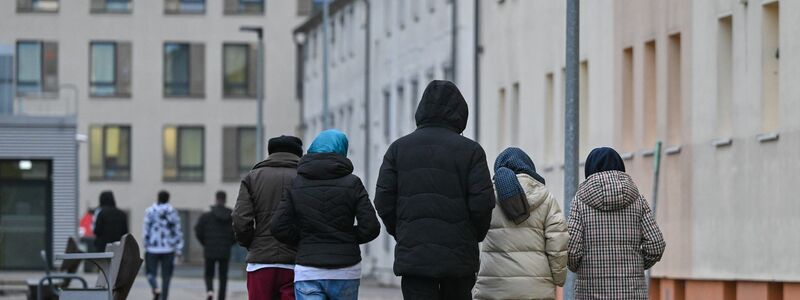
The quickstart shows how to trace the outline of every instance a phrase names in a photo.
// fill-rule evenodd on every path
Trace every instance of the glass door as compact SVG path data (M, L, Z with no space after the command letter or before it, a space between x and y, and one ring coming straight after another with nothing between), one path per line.
M0 269L5 270L35 269L40 270L44 267L39 253L43 250L47 250L50 255L52 198L51 161L47 160L18 160L0 159Z

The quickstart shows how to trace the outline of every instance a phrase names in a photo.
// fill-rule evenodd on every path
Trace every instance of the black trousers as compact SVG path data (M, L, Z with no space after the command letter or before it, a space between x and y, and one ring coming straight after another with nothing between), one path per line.
M145 258L146 275L149 283L152 289L158 288L157 277L158 267L161 266L161 278L162 280L160 300L164 300L168 299L170 283L174 267L175 257L175 253L158 254L150 253L146 253Z
M219 288L217 291L217 296L219 300L224 300L226 292L228 271L229 259L215 259L205 258L205 271L204 275L206 288L207 291L214 291L213 285L213 281L215 274L215 265L218 269L219 275Z
M430 299L455 300L468 300L472 299L472 290L476 281L476 277L472 276L456 278L436 278L409 276L403 276L401 282L403 298L405 299L426 300Z

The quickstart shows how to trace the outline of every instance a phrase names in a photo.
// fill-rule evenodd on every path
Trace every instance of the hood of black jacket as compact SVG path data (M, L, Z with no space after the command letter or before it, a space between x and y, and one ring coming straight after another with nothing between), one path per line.
M232 211L231 209L223 206L215 205L211 207L211 213L213 217L217 220L222 222L231 223L232 221L232 216L231 218Z
M294 154L286 152L277 152L269 155L267 159L256 164L253 168L254 169L265 167L292 168L297 168L300 157Z
M305 155L301 158L297 169L298 175L314 180L323 180L339 178L351 174L353 171L353 166L351 161L347 158L338 154L330 153L316 153Z
M465 129L467 125L468 115L468 108L467 103L455 84L449 81L434 80L430 83L425 90L415 115L416 123L418 127L438 126L443 126L454 130L458 133L462 133Z

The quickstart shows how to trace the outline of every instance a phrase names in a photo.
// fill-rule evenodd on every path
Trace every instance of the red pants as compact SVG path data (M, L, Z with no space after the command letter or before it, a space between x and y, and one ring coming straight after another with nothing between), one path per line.
M295 300L294 289L294 274L293 270L280 268L263 268L256 271L247 273L247 287L249 300L271 300L275 299L288 300Z

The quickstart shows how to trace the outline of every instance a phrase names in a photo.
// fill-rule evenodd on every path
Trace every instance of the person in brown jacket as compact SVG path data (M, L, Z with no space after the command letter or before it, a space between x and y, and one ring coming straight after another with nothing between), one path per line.
M238 243L248 250L246 262L248 298L252 300L257 299L294 299L294 266L297 248L282 243L275 239L271 231L271 219L282 197L284 189L290 186L297 173L297 167L302 151L302 142L299 138L291 136L281 136L270 139L268 145L269 158L257 164L242 180L237 201L232 214L234 231Z

